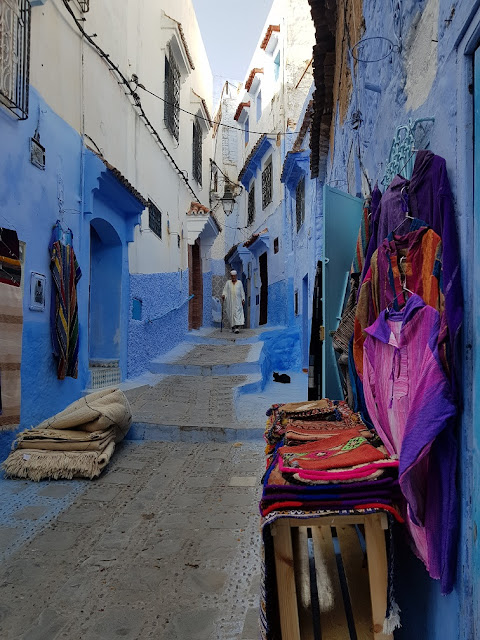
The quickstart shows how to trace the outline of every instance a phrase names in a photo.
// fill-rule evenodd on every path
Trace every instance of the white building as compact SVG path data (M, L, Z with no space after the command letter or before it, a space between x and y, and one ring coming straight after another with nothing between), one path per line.
M0 51L0 167L3 178L0 187L0 226L16 231L21 242L24 280L22 378L22 420L34 423L75 399L87 388L113 382L145 371L151 359L180 342L189 326L200 326L203 318L203 282L210 303L209 247L220 229L209 213L212 76L191 0L174 0L0 0L2 43ZM51 353L49 312L51 283L48 246L55 222L73 232L73 246L82 274L77 287L79 332L78 377L57 380L55 361ZM32 311L29 304L29 273L46 276L45 311Z
M287 243L290 222L287 218L285 187L280 181L285 154L294 142L296 126L312 83L311 63L314 40L314 29L307 0L275 0L259 39L244 81L239 87L235 100L231 93L222 99L220 109L223 123L236 127L220 134L230 142L215 147L214 161L231 180L237 202L232 213L224 222L224 231L214 244L215 258L226 255L226 262L241 274L247 296L247 326L269 325L287 325L293 312L293 275L289 270L286 258L291 249ZM216 260L215 275L220 276L224 267ZM231 141L236 138L236 151ZM235 108L232 115L232 101Z

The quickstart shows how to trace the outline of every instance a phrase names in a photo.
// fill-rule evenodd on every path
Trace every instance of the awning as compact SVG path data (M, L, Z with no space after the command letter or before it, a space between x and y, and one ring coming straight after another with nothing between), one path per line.
M187 213L187 241L189 245L194 245L197 239L202 235L202 239L210 239L213 241L217 237L221 230L220 226L215 217L208 207L197 202L192 202L189 210Z

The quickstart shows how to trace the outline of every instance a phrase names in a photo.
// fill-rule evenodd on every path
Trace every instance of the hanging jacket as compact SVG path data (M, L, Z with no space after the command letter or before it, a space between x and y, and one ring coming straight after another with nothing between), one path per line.
M364 346L364 373L363 386L368 412L390 455L399 457L399 477L400 487L407 504L407 523L419 556L424 561L431 576L441 580L442 593L447 593L452 590L455 562L455 546L457 527L457 504L455 488L456 443L453 431L457 412L449 381L440 362L437 345L440 328L440 313L417 296L412 295L402 311L382 312L374 324L366 329L367 336Z
M453 373L457 365L459 346L459 333L463 318L463 301L458 240L452 194L447 172L445 159L427 150L418 150L410 182L398 174L383 195L373 225L377 228L372 233L366 255L362 278L366 276L374 252L393 229L397 228L404 218L407 207L412 216L425 221L440 237L442 241L443 287L445 294L445 317L444 322L448 328L452 359L454 364ZM407 224L398 228L398 233L404 232ZM455 388L456 378L452 375L452 383Z
M411 291L419 295L430 305L442 312L444 307L444 301L442 291L442 244L439 236L422 221L416 219L411 221L410 232L400 237L391 233L372 257L371 264L360 290L357 304L354 327L353 355L357 371L361 380L363 375L363 346L365 338L365 329L374 322L381 312L390 305L397 310L404 304L404 297L401 273L405 273L405 286ZM400 261L403 256L406 260L400 269Z

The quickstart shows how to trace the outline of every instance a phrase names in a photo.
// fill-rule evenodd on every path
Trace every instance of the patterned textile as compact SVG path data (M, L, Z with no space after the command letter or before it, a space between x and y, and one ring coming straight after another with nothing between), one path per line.
M0 233L0 429L13 429L20 423L21 381L20 373L21 365L23 314L22 303L20 249L17 233L13 230L1 228Z
M389 452L399 456L399 472L400 486L408 506L407 524L419 556L423 560L431 576L441 580L442 593L448 593L452 589L456 554L454 550L457 532L457 502L455 486L456 462L456 444L453 432L457 412L450 383L443 370L438 353L439 313L416 296L411 296L402 312L382 313L372 327L367 328L367 336L364 346L364 389L368 412Z
M285 435L287 428L297 427L302 428L303 423L310 422L313 430L321 422L343 423L345 427L359 425L363 425L360 415L353 412L345 401L333 401L325 398L321 400L272 405L267 412L267 422L264 437L267 443L266 453L271 453L276 445ZM334 428L340 427L337 423Z
M57 375L59 379L63 379L67 376L77 379L78 371L79 329L78 322L77 285L81 276L81 271L75 256L71 241L73 234L69 232L69 242L63 243L63 232L58 222L53 231L49 247L51 258L50 267L53 279L51 317L51 333L53 352L58 359Z
M387 454L371 445L365 437L361 434L359 429L348 429L343 433L334 435L304 444L298 444L294 446L282 446L277 450L280 457L280 469L283 473L288 472L293 473L299 471L326 471L341 468L347 468L387 459Z
M422 221L413 220L410 233L399 237L392 234L385 240L380 248L373 254L370 266L360 290L355 319L353 353L354 361L359 377L363 379L363 346L366 335L364 330L372 324L383 310L390 306L398 311L405 303L404 281L406 288L422 297L427 304L442 312L444 308L444 297L442 291L442 244L439 236ZM445 336L439 338L444 341Z
M355 254L351 268L351 274L356 273L360 273L362 272L365 259L365 253L369 243L370 237L370 216L371 214L370 203L367 199L364 204L360 226L359 233L357 239Z

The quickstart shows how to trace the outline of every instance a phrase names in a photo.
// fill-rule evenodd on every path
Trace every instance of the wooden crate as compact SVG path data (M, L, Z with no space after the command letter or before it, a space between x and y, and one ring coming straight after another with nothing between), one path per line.
M393 635L382 634L387 598L387 564L385 534L388 524L384 512L361 515L332 515L302 520L291 518L279 519L272 524L282 640L314 640L319 634L313 619L318 619L318 602L305 602L312 592L310 580L308 538L310 533L313 557L322 562L327 571L333 596L333 607L327 611L320 611L321 640L347 640L351 638L348 623L348 617L353 621L357 640L393 640ZM367 560L358 535L360 525L364 531ZM344 575L340 576L335 547L339 548ZM319 590L323 585L316 585Z

